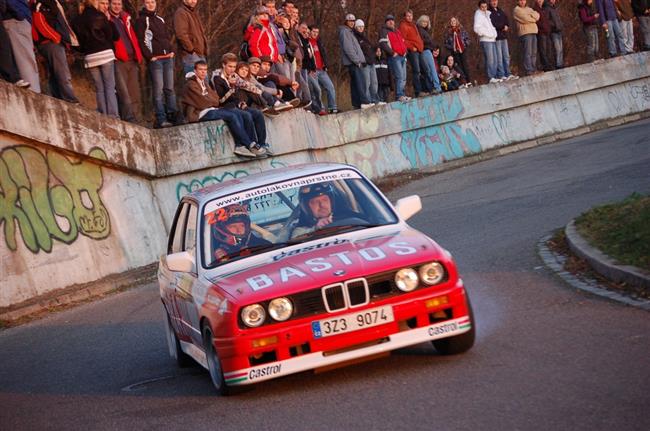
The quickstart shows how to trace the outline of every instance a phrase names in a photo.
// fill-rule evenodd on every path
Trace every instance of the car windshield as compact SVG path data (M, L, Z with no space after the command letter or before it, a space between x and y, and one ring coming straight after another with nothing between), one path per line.
M203 266L208 269L257 253L315 239L397 222L397 218L382 196L357 172L346 169L287 180L258 187L209 201L204 207L201 238L202 244Z

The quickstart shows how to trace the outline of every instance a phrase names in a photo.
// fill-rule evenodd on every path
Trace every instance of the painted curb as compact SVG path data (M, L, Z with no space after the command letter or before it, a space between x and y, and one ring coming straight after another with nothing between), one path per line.
M553 236L548 235L540 239L537 245L538 254L545 265L565 282L572 287L589 293L601 297L627 305L639 308L650 312L650 300L638 299L605 289L595 280L588 278L582 279L577 277L563 268L567 258L558 254L549 249L547 245L548 240Z
M646 289L650 289L650 276L644 273L638 268L631 266L617 264L615 260L590 245L578 232L575 226L575 220L573 220L565 227L565 233L569 246L574 253L587 261L598 273L615 282L629 284L641 287Z

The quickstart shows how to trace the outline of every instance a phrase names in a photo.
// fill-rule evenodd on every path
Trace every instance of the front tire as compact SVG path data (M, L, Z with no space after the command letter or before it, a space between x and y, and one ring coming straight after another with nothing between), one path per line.
M232 392L231 388L226 385L221 364L214 346L214 341L212 332L208 325L204 325L202 331L204 348L209 372L213 385L218 393L216 394L223 396L230 395Z
M439 354L447 356L448 355L453 355L463 353L469 350L474 344L476 333L476 327L473 312L469 298L466 291L466 297L468 312L470 318L471 326L470 330L462 334L451 337L444 338L436 340L432 340L432 344Z
M165 329L167 342L170 356L173 358L179 368L184 368L192 365L193 359L182 350L179 339L178 339L172 326L170 318L164 306L163 305L163 310L165 317Z

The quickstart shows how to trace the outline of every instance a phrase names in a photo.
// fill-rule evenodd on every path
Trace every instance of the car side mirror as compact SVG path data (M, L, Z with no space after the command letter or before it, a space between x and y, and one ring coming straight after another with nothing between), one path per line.
M420 197L417 195L412 195L407 197L399 199L396 203L395 208L400 217L404 220L407 220L422 209L422 205Z
M170 271L177 272L192 273L196 272L195 265L195 259L193 255L186 251L175 253L167 255L166 262L167 260L167 266Z

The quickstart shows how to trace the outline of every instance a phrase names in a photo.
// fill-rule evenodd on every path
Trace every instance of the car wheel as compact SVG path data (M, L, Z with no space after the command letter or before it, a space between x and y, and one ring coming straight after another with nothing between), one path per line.
M171 324L170 318L166 310L164 310L165 317L165 321L166 337L170 355L175 361L178 367L182 368L190 366L192 363L192 358L184 352L181 348L180 343Z
M442 355L453 355L465 352L473 346L475 340L476 330L476 326L472 308L469 298L466 293L467 306L471 324L470 330L462 334L456 336L444 338L436 340L432 340L432 343L436 350Z
M204 346L209 373L213 384L219 396L220 395L227 395L231 394L231 388L226 385L220 361L213 342L213 335L211 330L208 325L204 325L202 330Z

